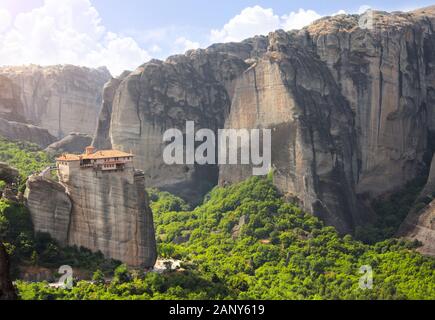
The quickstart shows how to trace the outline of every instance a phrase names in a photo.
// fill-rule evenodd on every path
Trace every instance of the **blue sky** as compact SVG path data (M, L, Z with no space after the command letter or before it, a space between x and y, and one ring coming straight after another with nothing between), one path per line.
M232 0L209 1L201 0L157 0L153 1L145 0L0 0L0 61L4 64L23 64L32 63L43 64L72 63L90 66L107 65L114 75L125 69L131 69L151 58L164 58L171 54L180 53L192 48L205 47L214 42L238 41L256 34L265 34L279 28L288 29L299 28L322 16L340 13L358 13L369 7L385 11L409 10L434 4L434 2L422 0L406 1L401 0L373 1L368 0L358 1L294 1L274 0L270 1Z

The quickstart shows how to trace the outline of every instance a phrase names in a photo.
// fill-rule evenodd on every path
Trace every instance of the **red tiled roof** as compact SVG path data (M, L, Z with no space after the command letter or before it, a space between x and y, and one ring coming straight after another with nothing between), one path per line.
M90 154L84 154L80 155L70 154L65 154L61 156L56 159L58 161L64 161L68 162L72 161L89 160L107 159L114 158L120 158L133 157L133 154L127 153L121 151L115 150L103 150Z

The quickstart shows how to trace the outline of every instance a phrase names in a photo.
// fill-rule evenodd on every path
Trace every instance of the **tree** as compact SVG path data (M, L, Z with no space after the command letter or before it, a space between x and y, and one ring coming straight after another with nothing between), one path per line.
M100 285L104 285L105 283L105 277L103 272L99 269L95 271L93 275L92 280L95 284Z
M10 266L9 257L5 247L0 240L0 300L17 300L17 295L14 287L10 277Z
M120 284L129 282L132 278L132 277L128 269L127 265L123 264L121 265L115 269L113 282L116 284Z

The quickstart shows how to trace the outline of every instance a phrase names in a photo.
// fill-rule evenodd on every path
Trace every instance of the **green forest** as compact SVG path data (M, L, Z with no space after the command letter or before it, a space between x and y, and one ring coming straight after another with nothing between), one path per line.
M181 260L180 268L160 273L132 270L116 261L107 261L102 255L90 253L81 248L61 248L47 235L34 235L29 214L23 206L4 201L0 201L0 232L12 255L15 269L21 264L50 265L70 264L75 267L88 269L93 274L92 281L78 281L72 289L58 289L49 287L47 282L33 283L16 281L20 299L105 300L117 299L146 300L173 299L306 299L314 300L333 299L435 299L435 259L423 256L415 251L420 243L396 239L360 241L349 235L340 236L334 228L325 226L320 220L304 212L294 204L286 202L273 183L273 174L266 178L253 178L233 186L214 188L205 198L203 204L193 209L182 200L168 193L154 189L148 190L155 221L159 257ZM373 271L373 285L371 289L360 288L362 266L370 266ZM23 171L20 163L14 164Z

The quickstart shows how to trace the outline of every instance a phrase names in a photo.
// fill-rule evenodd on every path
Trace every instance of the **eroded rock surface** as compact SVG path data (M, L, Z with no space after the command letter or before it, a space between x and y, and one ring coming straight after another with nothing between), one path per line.
M435 63L435 33L435 6L407 13L372 12L373 27L362 22L369 15L342 15L324 18L301 30L288 32L278 31L238 43L216 44L207 49L190 51L185 54L168 58L165 62L153 60L122 79L114 95L109 133L106 126L102 140L109 138L112 147L137 154L136 167L145 171L150 186L162 188L186 197L185 190L192 189L198 191L190 197L202 195L209 185L240 181L253 173L250 166L201 167L196 165L168 166L163 163L163 134L169 127L184 130L185 120L195 121L198 128L268 128L272 129L272 158L276 184L285 195L300 200L302 206L320 217L343 232L349 232L372 217L371 209L362 204L359 198L370 199L400 188L423 172L426 166L424 154L433 152L427 135L434 133Z
M19 176L19 174L18 170L9 166L8 164L0 162L0 180L2 180L9 184L14 183Z
M14 86L13 93L19 91L20 102L8 108L2 106L6 100L0 98L0 113L7 113L9 109L14 109L13 114L17 117L23 118L29 123L46 129L54 136L61 138L72 132L77 132L90 134L94 133L101 106L103 85L111 78L110 74L106 68L92 69L68 65L44 67L32 65L19 67L0 67L0 75L11 80ZM0 88L2 82L0 78Z
M124 78L128 76L130 72L126 70L121 76L117 78L113 78L106 83L103 89L103 98L102 107L99 115L97 128L94 137L92 144L95 147L101 150L107 150L112 148L110 136L110 128L112 116L113 103L115 98L116 91Z
M153 267L157 257L153 218L145 188L145 181L143 173L130 168L123 171L111 172L97 172L92 169L82 169L78 168L73 174L61 174L59 183L47 179L41 176L33 176L29 178L25 195L27 205L31 213L34 226L36 231L49 233L62 245L85 247L95 252L100 251L108 258L119 260L129 265L137 267Z
M55 141L56 141L56 138L48 132L48 130L32 125L25 123L18 122L5 120L0 118L0 136L7 139L15 141L25 141L30 142L36 144L42 148L46 147Z
M0 76L0 118L7 120L14 121L25 122L24 111L24 107L20 96L21 92L21 88L15 84L8 78L4 76Z
M108 173L101 172L96 173L91 170L83 170L77 175L71 175L68 180L63 181L74 204L71 219L69 243L95 250L99 250L107 256L124 262L130 265L150 267L154 265L156 258L154 227L152 214L145 190L145 181L142 172L127 171Z
M397 236L406 238L410 240L417 240L421 242L423 246L418 249L421 253L433 256L435 256L435 179L435 157L434 155L431 167L427 182L407 217L401 226Z
M433 93L435 89L434 56L435 36L433 28L435 9L431 8L408 13L399 13L373 12L372 19L373 27L360 23L365 16L351 15L341 15L320 20L307 28L303 40L306 46L311 46L328 67L355 114L355 127L358 132L359 171L357 185L357 193L369 193L374 196L402 187L404 183L413 179L418 175L424 165L423 158L428 146L427 137L428 129L433 129Z
M59 244L64 246L68 244L68 239L71 216L71 212L73 204L66 192L66 188L59 183L46 179L41 176L31 176L28 180L25 195L26 205L30 210L35 231L45 233L49 233Z
M48 153L53 156L57 156L63 153L75 153L77 154L82 152L86 147L91 145L92 141L92 136L86 134L76 133L71 133L62 139L48 146L44 151Z

